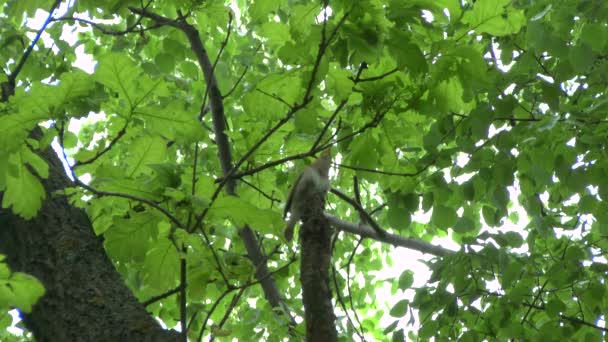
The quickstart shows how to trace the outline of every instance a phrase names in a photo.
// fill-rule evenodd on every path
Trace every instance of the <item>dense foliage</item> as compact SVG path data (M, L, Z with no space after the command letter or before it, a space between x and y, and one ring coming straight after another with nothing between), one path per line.
M607 153L608 3L601 1L418 0L308 1L285 0L225 1L75 1L57 8L32 52L27 50L43 21L28 29L37 8L55 9L54 1L0 1L1 84L15 83L15 94L0 104L0 185L2 206L27 219L36 216L42 202L50 196L69 196L73 205L85 208L115 267L141 302L180 286L180 257L187 261L187 308L190 338L213 335L246 340L279 340L288 337L289 319L270 308L237 230L247 224L258 234L274 279L286 302L283 310L303 318L296 247L282 240L282 207L290 185L312 154L331 144L336 157L331 186L360 201L379 225L391 233L427 242L446 235L462 246L461 251L429 261L432 276L408 301L403 295L415 278L405 260L391 260L392 246L340 231L333 250L335 307L342 307L336 325L344 341L364 335L367 340L431 339L492 340L601 340L608 301L605 250L608 246L608 162ZM218 160L218 135L213 130L213 104L197 51L210 55L224 108L231 153L238 168L226 171ZM1 307L28 310L43 291L27 274L9 272L0 262L0 296ZM71 160L71 174L79 180L63 193L45 193L39 179L48 177L48 167L36 153L54 140ZM395 261L404 268L402 277L393 280L394 308L385 311L374 294L383 283L375 274ZM180 296L173 295L147 305L147 310L170 328L180 325ZM357 223L360 215L347 203L330 194L327 213ZM176 23L184 21L198 29L205 51L196 48ZM225 174L238 181L238 198L226 195ZM88 72L77 67L86 56L96 67ZM41 123L44 135L37 140L28 133ZM395 324L382 327L380 317L393 317ZM10 325L7 314L0 323Z

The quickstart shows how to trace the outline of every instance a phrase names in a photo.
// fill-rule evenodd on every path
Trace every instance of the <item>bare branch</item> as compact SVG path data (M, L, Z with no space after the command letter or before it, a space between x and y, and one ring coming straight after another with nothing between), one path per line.
M392 74L398 71L399 70L398 68L394 68L394 69L380 75L366 78L361 78L357 81L360 82L369 82L379 80Z
M364 219L363 223L369 224L376 232L380 236L386 236L387 232L379 226L375 220L371 216L357 201L349 197L345 194L334 188L330 188L330 192L334 194L354 207Z
M326 213L325 216L336 229L359 235L363 237L370 238L382 242L388 243L397 247L402 247L437 256L446 256L454 253L454 251L438 246L433 245L429 243L388 233L383 237L378 234L370 225L359 225L348 222Z
M276 198L275 198L268 194L258 187L250 182L244 179L241 179L241 182L252 188L269 200L273 203L276 202L280 202L280 200Z
M350 273L351 269L350 265L351 265L355 255L357 255L357 251L359 247L360 247L362 243L364 238L360 237L352 251L350 255L346 264L346 271L347 287L349 299L349 303L352 311L353 311L355 319L359 326L362 334L364 334L364 329L358 314L357 313L356 307L354 304L353 296L352 292L351 279Z
M111 149L124 135L128 126L128 121L124 126L105 148L100 151L96 153L97 154L89 159L82 161L76 161L74 165L73 166L74 168L80 166L90 164L94 162L99 158L106 153L111 150Z
M385 175L392 176L412 177L416 176L420 174L424 171L431 165L434 163L432 162L426 165L421 169L415 172L405 173L394 172L384 171L366 168L350 166L345 164L337 164L340 168L351 169L351 170L367 172Z

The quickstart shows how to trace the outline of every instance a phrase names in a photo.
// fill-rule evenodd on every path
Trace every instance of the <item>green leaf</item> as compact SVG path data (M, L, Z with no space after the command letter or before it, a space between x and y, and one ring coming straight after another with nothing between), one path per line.
M522 270L521 266L515 262L509 261L509 263L505 270L504 270L502 275L501 284L504 289L510 289L515 282L517 278L521 277Z
M402 299L395 304L390 311L390 315L394 317L404 317L407 312L407 310L409 306L409 301L405 299Z
M46 164L43 160L31 153L28 149L24 149L22 153L13 154L9 159L9 166L12 165L9 171L6 175L6 182L7 188L3 195L2 204L3 208L11 207L14 212L26 219L33 218L41 207L42 201L45 197L45 191L38 178L31 173L24 163L31 164L43 176L48 176L48 170Z
M73 71L62 75L60 81L59 86L52 91L60 104L66 104L74 100L82 98L80 97L90 96L95 87L95 83L91 76L77 69Z
M506 240L509 246L516 248L517 248L521 247L523 243L523 239L521 235L519 233L515 232L507 232L503 235Z
M457 233L463 234L474 231L476 229L475 224L471 219L465 216L459 218L458 219L456 223L453 227L454 231Z
M608 271L608 264L596 262L593 262L589 267L591 271L598 273L607 273Z
M161 53L157 55L156 56L154 60L155 65L162 71L165 72L172 72L175 67L176 62L173 54L167 53Z
M250 11L252 20L254 23L266 21L268 16L275 11L280 7L283 1L264 0L255 1L251 6Z
M569 59L575 71L582 73L586 72L593 64L595 59L595 55L589 46L582 44L580 44L569 49Z
M400 330L395 331L392 336L392 341L397 342L405 341L405 335L403 329L398 329Z
M371 136L366 134L362 137L356 140L352 145L352 152L350 158L352 161L352 166L371 169L374 169L377 164L377 154L373 151L375 151L377 146L375 140Z
M27 274L19 272L11 273L6 264L1 260L5 258L0 255L0 307L6 309L13 307L17 307L22 311L26 313L31 312L32 306L44 295L45 290L42 284L35 278Z
M401 275L399 279L399 288L403 290L409 289L412 285L414 280L414 273L410 270L405 270Z
M164 162L166 157L166 141L159 137L149 136L142 136L137 139L130 145L128 154L126 173L129 178L135 177L143 173L151 174L151 168L147 167L151 164L156 164Z
M389 41L390 43L389 47L397 60L400 67L405 67L407 71L415 75L420 75L428 72L428 67L427 62L419 47L411 42L410 35L399 29L394 29L391 31L392 37Z
M279 48L286 43L291 41L291 36L289 32L289 27L282 23L273 21L262 24L261 29L261 34L266 37L269 41L270 46L275 48Z
M13 289L14 297L14 305L20 309L27 313L31 312L32 307L45 292L43 285L35 278L27 274L19 272L15 272L12 276L8 284Z
M178 279L180 266L179 265L180 256L176 250L176 246L167 238L162 238L152 244L146 255L143 266L145 282L159 292L165 291L176 286Z
M317 123L318 118L316 116L314 111L310 110L302 110L297 112L295 116L295 121L294 123L296 128L300 131L307 134L313 134L317 133L318 129Z
M261 209L254 206L250 203L243 200L237 197L229 196L224 196L215 201L212 207L211 212L214 216L219 217L227 218L233 222L237 227L241 227L247 224L256 230L263 234L270 234L279 235L284 224L280 214L275 211L267 209Z
M27 138L29 131L38 123L50 119L53 113L52 109L56 108L59 103L55 93L54 92L55 88L47 85L37 85L32 87L31 91L27 93L18 92L11 100L13 104L19 111L15 114L10 111L6 114L0 116L0 152L11 153L21 149L23 141Z
M589 195L585 195L580 199L579 204L579 208L581 212L589 214L589 213L593 213L595 210L597 201L594 196Z
M484 220L488 225L493 226L497 226L499 223L496 216L496 209L489 206L485 205L482 208L482 213Z
M405 230L410 226L411 222L411 217L409 213L401 208L389 207L387 217L389 225L399 230Z
M132 105L134 104L137 96L137 80L142 72L129 57L123 54L113 53L101 57L95 72L95 79L100 83L104 85L124 98Z
M454 208L441 205L435 205L432 212L431 221L434 225L441 229L446 229L454 226L457 222L458 216Z
M397 326L399 322L399 320L395 320L394 322L389 325L389 326L384 329L383 333L386 334L390 333L390 332L394 331Z
M330 68L327 79L328 87L334 91L336 95L338 100L347 99L350 95L354 86L354 82L350 79L351 75L348 71L340 69L334 66Z
M114 218L111 226L104 232L104 245L109 255L116 260L127 263L130 262L142 262L145 258L146 254L152 243L152 239L157 237L158 231L158 224L160 217L144 212L142 213L130 213L128 219L124 218Z
M581 33L581 41L591 48L594 52L599 53L603 53L605 47L608 42L608 30L605 26L598 23L594 23L586 22Z
M464 15L462 21L470 26L478 32L482 32L497 36L503 36L519 32L521 28L525 23L526 19L522 11L515 9L508 5L512 2L509 0L479 0L474 3L473 11L467 11Z
M423 195L422 205L422 209L426 212L426 211L430 210L433 205L434 201L434 196L432 192L428 192Z
M148 125L149 133L155 133L169 140L174 140L180 143L193 143L201 140L205 133L204 129L197 119L195 115L183 109L185 105L182 101L175 100L159 105L154 104L144 107L140 107L134 115L145 120Z
M566 310L566 306L562 301L557 298L552 298L547 302L546 307L546 311L548 316L551 317L558 317L558 315Z

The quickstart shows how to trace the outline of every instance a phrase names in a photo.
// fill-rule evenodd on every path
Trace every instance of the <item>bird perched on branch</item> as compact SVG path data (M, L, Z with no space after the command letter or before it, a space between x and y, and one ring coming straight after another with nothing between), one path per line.
M293 237L295 224L301 219L305 208L310 199L315 195L319 193L325 193L330 189L329 180L329 171L331 164L331 153L330 149L326 149L320 154L319 158L310 165L300 174L290 192L285 208L283 217L285 218L289 212L290 216L284 231L284 236L287 241L291 241Z

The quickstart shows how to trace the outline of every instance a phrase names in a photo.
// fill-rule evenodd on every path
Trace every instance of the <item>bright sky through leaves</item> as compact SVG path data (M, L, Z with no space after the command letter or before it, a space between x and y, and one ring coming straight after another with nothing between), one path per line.
M389 233L390 241L360 240L362 214L336 194L329 194L326 213L341 231L333 248L331 285L338 335L347 340L601 340L606 336L608 219L607 109L608 3L597 1L421 1L407 2L379 0L314 2L300 1L174 1L142 3L131 1L98 2L85 0L59 6L32 52L23 54L49 16L50 2L1 1L0 32L3 88L14 76L16 93L0 103L0 189L4 216L36 219L55 196L68 196L70 205L84 210L116 271L141 303L176 288L187 276L187 300L175 294L151 303L144 309L170 329L190 321L189 339L214 336L220 340L288 339L289 324L271 308L272 298L256 281L250 246L260 246L268 257L269 276L285 310L302 322L304 315L299 269L300 244L285 244L281 214L287 192L319 146L331 145L335 157L331 187L360 202L375 224ZM43 293L37 279L0 261L2 279L11 284L11 291L0 291L2 307L28 311ZM45 181L57 172L41 153L51 143L62 159L65 150L77 186L48 192ZM250 226L256 239L249 246L238 229ZM303 323L294 330L298 339L305 335ZM225 137L214 128L226 125ZM349 222L356 233L343 231ZM180 256L188 265L180 272ZM99 297L86 299L99 306ZM16 66L27 55L22 70ZM231 171L230 183L221 181ZM42 126L39 136L29 133ZM3 328L11 323L5 314Z

